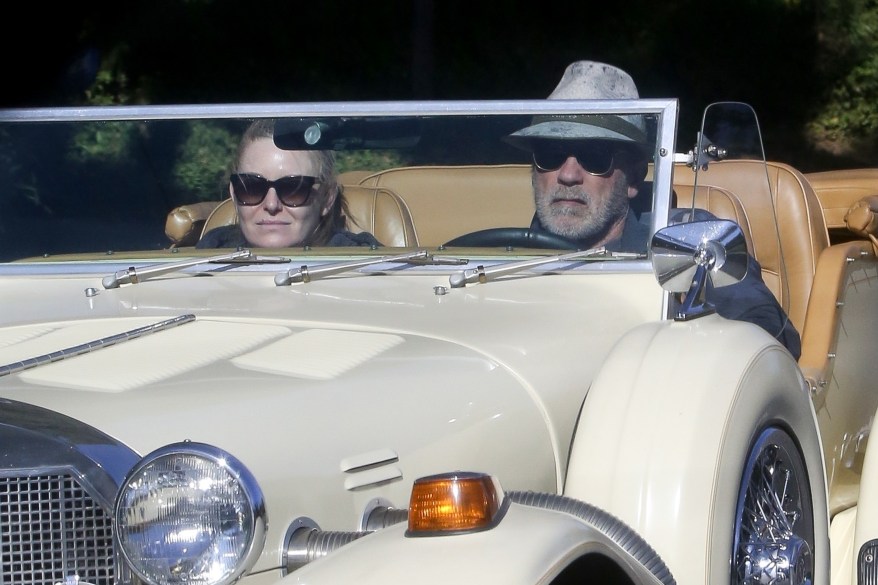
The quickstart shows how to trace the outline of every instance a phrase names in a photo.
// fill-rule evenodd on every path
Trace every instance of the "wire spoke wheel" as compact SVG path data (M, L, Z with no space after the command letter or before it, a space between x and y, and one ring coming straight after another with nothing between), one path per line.
M772 426L761 433L751 449L743 474L736 510L731 583L745 585L764 585L809 584L813 582L814 566L814 510L805 463L798 447L787 432Z

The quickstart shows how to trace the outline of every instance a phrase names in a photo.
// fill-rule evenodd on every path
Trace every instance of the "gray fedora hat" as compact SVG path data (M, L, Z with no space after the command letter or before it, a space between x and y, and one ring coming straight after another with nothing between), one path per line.
M644 144L646 140L646 126L642 116L630 115L542 115L533 117L532 124L507 136L505 140L514 146L530 150L534 141L543 140L573 140L596 139L623 141ZM635 83L628 73L614 66L594 61L577 61L567 67L561 80L548 99L638 99L639 95Z

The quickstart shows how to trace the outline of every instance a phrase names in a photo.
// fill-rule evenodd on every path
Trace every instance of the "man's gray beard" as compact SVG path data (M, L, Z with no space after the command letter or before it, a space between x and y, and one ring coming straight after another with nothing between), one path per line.
M563 198L574 198L586 202L586 208L554 207L546 203L537 204L536 214L543 227L550 232L576 241L596 242L602 239L610 227L627 214L629 207L627 188L622 181L614 187L614 192L607 203L600 208L595 208L593 198L582 191L581 187L569 187L557 186L551 192L551 196L542 198L542 201L552 201L560 195ZM566 218L577 217L579 221L575 225L566 222L562 225L555 218Z

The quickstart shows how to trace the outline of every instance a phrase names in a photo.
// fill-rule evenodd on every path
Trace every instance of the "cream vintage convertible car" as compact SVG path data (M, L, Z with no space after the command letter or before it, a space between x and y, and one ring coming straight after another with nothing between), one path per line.
M68 108L0 111L0 238L0 402L0 583L29 585L387 583L866 584L878 581L878 455L868 440L878 401L874 333L878 328L878 170L805 173L762 153L756 118L744 104L713 104L698 136L678 136L676 99L610 101L391 102ZM647 254L584 250L536 237L528 228L534 213L530 159L503 139L538 116L608 117L643 116L651 143L649 181L633 203L650 234ZM283 148L336 150L352 231L371 231L384 246L217 249L195 248L203 233L239 221L226 187L237 141L252 119L275 118ZM743 278L748 253L758 258L764 280L802 336L799 360L760 326L719 317L701 295L707 283L726 286ZM711 212L707 219L681 221L678 212L694 208Z

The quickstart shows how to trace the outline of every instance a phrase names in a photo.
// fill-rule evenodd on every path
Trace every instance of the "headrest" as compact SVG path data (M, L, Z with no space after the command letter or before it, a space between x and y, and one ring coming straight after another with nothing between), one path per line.
M849 230L859 236L866 237L874 236L878 235L878 195L872 195L861 199L851 206L844 218L846 224Z
M201 236L206 219L220 202L212 201L182 205L172 210L168 215L166 220L165 231L173 246L190 246L195 244Z

